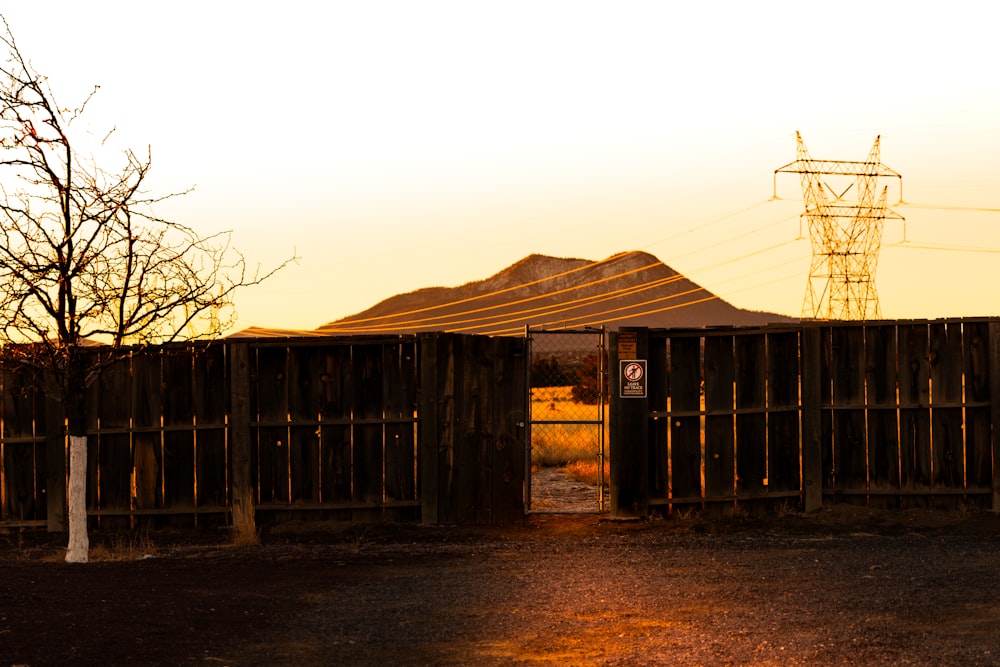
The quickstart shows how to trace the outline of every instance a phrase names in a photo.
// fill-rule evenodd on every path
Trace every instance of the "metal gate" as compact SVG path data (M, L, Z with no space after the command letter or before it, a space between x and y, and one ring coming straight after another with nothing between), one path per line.
M604 512L608 485L606 447L607 355L604 329L562 330L534 330L527 328L525 334L528 344L529 415L526 432L525 507L527 511L573 513Z

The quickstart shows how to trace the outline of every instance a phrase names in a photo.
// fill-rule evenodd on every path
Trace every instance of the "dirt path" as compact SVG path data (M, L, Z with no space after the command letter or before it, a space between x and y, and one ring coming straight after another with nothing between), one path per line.
M531 474L531 511L550 513L593 513L600 511L600 499L597 485L586 484L572 478L557 467L541 467L533 470ZM605 508L609 507L605 501Z
M696 520L617 523L591 515L533 515L525 528L469 529L398 525L287 525L266 530L260 548L235 549L217 541L219 535L157 534L130 553L131 560L69 565L59 562L61 538L43 533L0 535L0 665L273 665L658 665L992 665L1000 661L1000 518L995 514L880 513L857 507L791 517L769 522L705 523ZM122 537L95 536L112 546Z

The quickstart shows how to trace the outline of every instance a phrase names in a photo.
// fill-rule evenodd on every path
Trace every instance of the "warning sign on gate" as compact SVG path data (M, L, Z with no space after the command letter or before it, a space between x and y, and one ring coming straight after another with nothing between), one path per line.
M620 397L625 398L645 398L647 394L646 365L646 360L641 360L633 359L631 360L620 360Z

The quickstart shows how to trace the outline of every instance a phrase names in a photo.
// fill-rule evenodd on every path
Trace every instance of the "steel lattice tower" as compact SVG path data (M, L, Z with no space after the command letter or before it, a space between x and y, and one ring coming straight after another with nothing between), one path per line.
M797 160L775 170L775 199L777 173L799 173L805 206L802 216L807 221L812 251L812 258L802 315L806 318L833 320L868 320L881 318L880 308L874 281L885 219L903 219L898 214L886 208L887 186L877 194L879 177L898 177L901 200L902 176L880 162L880 137L876 138L867 159L863 162L816 160L810 157L800 134L796 131L797 147ZM840 193L823 179L827 177L855 177ZM849 203L844 199L852 189L856 190L856 203Z

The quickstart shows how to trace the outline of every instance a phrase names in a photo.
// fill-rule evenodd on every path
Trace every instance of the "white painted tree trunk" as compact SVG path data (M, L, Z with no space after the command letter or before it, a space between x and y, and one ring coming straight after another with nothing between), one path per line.
M70 455L68 497L69 521L69 541L65 560L69 563L84 563L88 562L89 541L87 530L86 499L87 457L87 436L70 436Z

